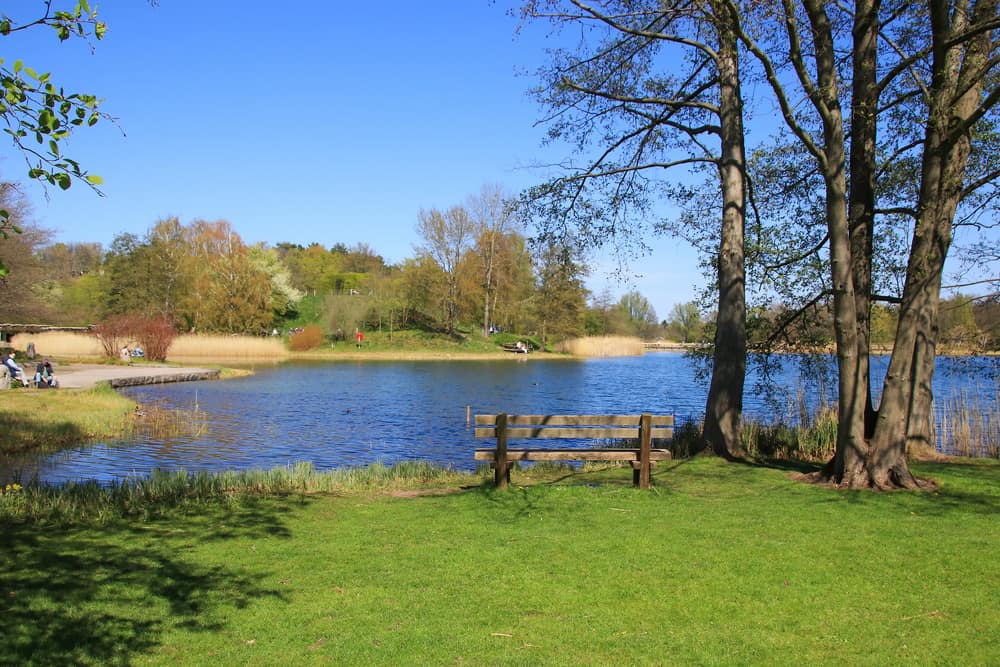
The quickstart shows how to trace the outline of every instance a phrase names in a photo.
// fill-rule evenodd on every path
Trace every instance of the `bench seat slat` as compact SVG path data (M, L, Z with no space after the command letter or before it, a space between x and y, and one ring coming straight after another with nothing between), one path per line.
M638 427L626 428L611 428L585 427L581 428L563 427L508 427L507 432L508 439L527 438L591 439L600 438L635 438L639 436ZM652 428L651 433L652 439L667 439L672 438L673 433L671 428ZM483 428L475 428L475 438L496 437L496 428Z
M575 460L598 461L638 461L640 449L636 448L561 449L531 448L516 448L507 450L507 459L513 461L571 461ZM496 448L476 448L474 460L494 460L496 453ZM672 460L670 449L650 449L650 460L655 461Z
M508 415L508 426L630 426L637 429L642 415ZM674 417L671 415L652 415L652 426L674 426ZM475 426L494 426L496 421L496 415L475 415Z

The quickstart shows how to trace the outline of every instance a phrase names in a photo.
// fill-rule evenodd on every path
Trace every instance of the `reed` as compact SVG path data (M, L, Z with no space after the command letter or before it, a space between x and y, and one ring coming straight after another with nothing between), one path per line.
M155 471L148 477L138 477L101 484L92 480L51 486L32 481L20 481L0 490L0 520L20 520L38 522L108 521L113 519L136 517L149 518L179 507L196 507L211 503L241 503L264 497L367 491L390 492L413 489L425 490L429 487L453 488L461 485L480 484L486 480L486 472L476 473L461 472L420 461L404 461L390 466L378 462L364 467L352 467L320 472L307 462L265 470L190 473L183 471Z
M936 411L932 427L934 441L939 442L943 453L951 456L1000 458L1000 392L994 388L994 395L989 401L984 398L984 392L976 392L973 397L963 392L957 396L945 400L943 410Z
M289 354L280 339L273 337L233 336L198 334L181 335L175 339L168 352L168 361L180 362L189 361L221 360L278 361L288 358Z
M100 344L95 336L89 334L69 332L43 332L32 334L17 334L12 337L11 344L15 349L26 350L29 343L34 343L37 355L48 356L56 356L66 358L101 358L105 356Z
M584 357L607 357L638 356L644 354L644 346L642 340L634 337L618 336L593 336L566 340L559 343L554 347L556 351Z

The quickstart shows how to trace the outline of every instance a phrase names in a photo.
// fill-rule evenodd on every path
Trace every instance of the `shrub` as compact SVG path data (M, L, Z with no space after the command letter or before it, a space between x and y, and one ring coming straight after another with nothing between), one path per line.
M305 351L317 348L323 343L323 333L321 327L317 325L307 325L301 332L295 333L290 336L289 346L292 351Z
M170 347L177 334L176 330L170 321L164 317L156 318L135 318L133 325L133 336L141 345L147 358L156 361L165 361Z
M170 321L164 317L147 318L137 315L120 315L108 319L94 326L93 331L105 355L115 359L123 347L135 342L141 345L147 358L157 361L166 361L167 352L176 335L176 331Z
M92 330L105 355L110 358L116 358L121 350L131 340L131 324L132 316L115 316L93 326Z

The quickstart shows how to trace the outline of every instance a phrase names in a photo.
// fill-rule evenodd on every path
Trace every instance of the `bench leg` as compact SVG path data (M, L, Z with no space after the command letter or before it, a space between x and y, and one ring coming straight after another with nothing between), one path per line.
M494 465L495 471L495 487L502 490L507 488L510 482L510 464L506 461L502 464L497 460Z
M510 467L507 455L507 425L508 415L505 413L499 413L496 419L496 428L497 446L495 456L495 485L497 489L503 490L508 487L510 480Z

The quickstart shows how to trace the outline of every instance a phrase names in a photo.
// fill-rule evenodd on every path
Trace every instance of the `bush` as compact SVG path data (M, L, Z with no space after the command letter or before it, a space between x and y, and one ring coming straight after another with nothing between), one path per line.
M148 359L156 361L165 361L169 349L177 334L176 330L168 319L164 317L157 318L135 318L133 325L133 336L142 347L145 355Z
M165 317L147 318L137 315L123 315L110 318L94 326L93 332L106 356L113 358L117 358L122 348L132 343L137 343L142 347L146 358L156 361L165 361L168 350L176 335L176 331L170 321Z
M93 326L92 330L105 355L110 358L117 358L121 349L131 340L131 324L132 316L115 316Z
M305 351L318 348L323 342L323 332L320 326L316 325L307 325L301 332L295 333L290 336L289 344L291 351Z

